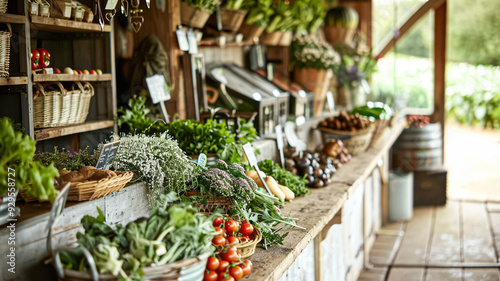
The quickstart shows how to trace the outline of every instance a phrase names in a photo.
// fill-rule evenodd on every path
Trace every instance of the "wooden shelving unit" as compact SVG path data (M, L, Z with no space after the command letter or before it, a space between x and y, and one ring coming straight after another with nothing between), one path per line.
M22 24L24 24L26 20L26 18L24 15L20 15L4 13L0 13L0 23Z
M38 141L45 140L53 138L85 132L97 130L111 127L114 125L114 121L110 120L105 120L103 121L90 121L80 124L68 126L51 128L35 129L35 134L34 139Z
M4 78L0 78L0 86L4 86L19 85L27 85L28 83L28 77L8 77Z
M67 81L111 81L112 79L112 75L110 74L93 75L89 74L34 74L33 77L32 81L34 82L38 82Z
M41 30L56 32L111 32L112 29L110 25L104 25L103 30L101 30L101 26L99 24L93 23L80 22L71 20L67 20L54 18L50 18L33 15L31 17L31 28Z

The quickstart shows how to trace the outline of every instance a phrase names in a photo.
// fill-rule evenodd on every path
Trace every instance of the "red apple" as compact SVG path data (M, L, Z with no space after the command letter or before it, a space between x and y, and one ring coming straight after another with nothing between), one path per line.
M95 75L97 74L96 70L92 70L91 69L90 74Z
M54 74L61 74L61 73L60 69L56 68L54 68L53 72L54 70Z
M77 70L78 75L79 74L80 74L84 73L80 70Z

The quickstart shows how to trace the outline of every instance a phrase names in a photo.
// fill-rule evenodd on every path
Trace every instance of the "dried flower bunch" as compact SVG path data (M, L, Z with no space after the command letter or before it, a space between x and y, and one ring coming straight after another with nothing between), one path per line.
M311 36L301 35L294 36L291 46L291 62L292 66L299 69L308 68L327 70L332 69L334 72L341 62L341 57L333 48L329 43Z
M128 171L134 171L135 180L145 181L148 186L148 199L151 207L155 205L156 201L160 194L167 193L171 191L179 192L186 189L185 182L190 181L198 174L198 168L191 164L189 159L179 147L176 141L171 137L165 134L157 136L148 136L140 134L138 135L128 135L120 138L121 142L118 150L112 165L115 170Z
M257 187L256 183L246 175L244 169L239 165L235 163L229 165L222 160L218 160L217 164L209 167L207 170L202 173L198 180L198 184L202 193L207 192L212 195L230 197L237 200L241 199L245 201L249 201L254 198L254 191Z

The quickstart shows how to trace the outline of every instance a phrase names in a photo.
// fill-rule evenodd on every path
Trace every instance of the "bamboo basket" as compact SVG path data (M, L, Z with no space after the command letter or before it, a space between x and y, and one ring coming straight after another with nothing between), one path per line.
M182 25L186 25L192 27L201 29L202 28L203 28L210 17L211 13L207 10L198 10L196 6L192 6L187 4L183 1L181 1L181 21Z
M127 183L131 180L133 176L133 172L124 172L116 171L117 176L102 179L99 181L75 182L70 182L70 188L68 194L67 201L88 201L105 196L112 193L119 191L124 188ZM29 202L40 201L35 197L27 196L25 190L20 191L21 196L25 202ZM61 183L60 186L64 186Z
M8 29L8 31L0 31L0 77L8 77L9 75L10 57L10 39L12 35L12 28L10 24L6 23L6 25ZM5 2L5 9L7 4Z
M193 203L194 207L198 208L199 212L205 214L212 214L217 209L222 209L225 214L230 214L232 210L233 204L232 199L228 197L218 196L214 198L207 195L203 195L197 191L190 191L186 192L187 197L196 196L207 196L207 204L197 203Z
M142 268L145 280L168 281L180 280L187 281L195 281L202 280L208 259L211 255L211 253L205 253L196 257L190 258L172 263L154 267L146 267ZM91 273L72 270L62 268L60 261L59 252L55 256L56 263L55 265L61 281L82 281L93 280ZM110 274L98 274L98 280L114 281L118 280L121 276L114 276ZM92 271L97 272L94 267ZM63 272L64 277L60 276Z
M350 136L349 139L342 140L344 146L349 152L353 156L361 153L367 150L371 143L372 138L375 127L372 123L368 128L356 131L346 131L336 130L325 128L318 128L321 133L323 138L323 142L326 143L330 139L332 139L331 134L345 136Z
M255 227L254 226L254 231L250 236L251 240L248 241L243 243L230 245L216 245L216 248L218 252L222 252L225 248L232 246L236 247L237 251L241 256L242 259L248 258L254 254L257 245L262 239L262 235L259 229Z

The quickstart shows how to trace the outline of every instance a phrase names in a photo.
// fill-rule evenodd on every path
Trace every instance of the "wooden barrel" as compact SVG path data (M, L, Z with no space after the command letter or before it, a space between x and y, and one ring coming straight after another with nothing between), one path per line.
M431 171L436 170L442 167L442 138L441 127L439 123L433 123L422 128L416 127L405 129L394 145L393 150L393 164L394 168L404 171Z

